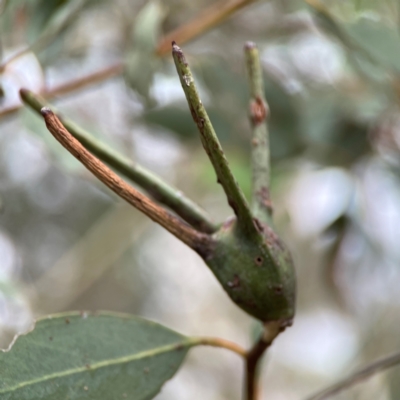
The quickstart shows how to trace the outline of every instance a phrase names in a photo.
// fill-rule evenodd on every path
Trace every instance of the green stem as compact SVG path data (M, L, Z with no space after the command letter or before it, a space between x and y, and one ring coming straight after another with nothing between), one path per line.
M170 186L157 176L148 170L139 165L132 162L96 139L90 134L70 120L61 118L63 124L70 133L88 150L117 171L139 185L149 193L154 199L167 206L182 218L196 228L205 233L214 233L219 227L211 221L205 211L192 201L186 197L178 190ZM48 104L40 97L25 89L21 89L20 94L23 101L40 115L40 110Z
M49 108L45 107L40 110L48 129L52 134L60 143L66 149L103 183L110 188L113 192L153 220L201 255L208 254L213 243L211 237L207 234L199 232L192 227L151 200L134 188L129 185L115 173L91 153L76 139L71 135L58 118Z
M245 393L245 400L258 400L260 396L258 385L259 368L259 364L265 352L272 344L275 339L280 333L282 330L281 325L279 321L273 321L265 324L263 333L258 340L248 352L246 356Z
M247 66L250 91L250 120L252 127L252 176L253 182L252 195L252 209L255 216L262 221L268 224L272 224L272 205L270 197L270 161L269 138L268 129L266 121L268 110L264 94L264 85L258 49L254 43L248 42L245 47L246 62Z
M237 217L239 227L250 236L258 236L258 232L254 224L253 217L245 197L233 175L220 143L212 125L208 115L201 101L190 69L183 53L181 49L173 41L172 46L172 53L180 80L194 121L198 128L203 146L213 166L217 176L218 181L222 186L225 192L229 204L234 211Z

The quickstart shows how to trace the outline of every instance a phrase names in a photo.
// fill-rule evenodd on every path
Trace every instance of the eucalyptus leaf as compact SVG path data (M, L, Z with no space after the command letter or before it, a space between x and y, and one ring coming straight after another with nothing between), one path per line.
M31 15L29 23L30 27L30 34L36 34L40 32L45 28L49 21L51 21L53 17L57 15L62 8L65 7L68 2L73 3L69 0L54 0L50 1L46 0L37 0L33 5L30 14Z
M350 24L343 24L343 28L351 40L371 55L379 64L387 69L393 69L400 72L400 36L397 30L386 25L381 21L377 21L365 18L360 18L356 23Z
M52 400L105 399L109 400L125 398L139 400L152 399L159 391L163 383L172 377L182 362L189 348L193 343L190 339L156 323L132 316L104 312L96 314L80 313L76 312L51 316L41 319L30 333L18 337L9 350L0 353L1 378L0 385L0 400L7 400Z
M162 107L153 108L148 110L143 114L142 119L148 123L160 126L167 129L175 134L182 139L193 139L197 140L198 136L195 125L190 114L182 107L180 103L176 102ZM230 129L230 125L223 115L213 108L208 107L208 113L219 136L223 140L229 138Z
M159 65L159 61L155 54L155 49L160 35L161 25L165 16L165 9L160 1L154 0L146 3L137 16L134 23L131 36L130 47L127 52L126 61L125 79L130 87L148 99L149 89L153 80L153 76Z

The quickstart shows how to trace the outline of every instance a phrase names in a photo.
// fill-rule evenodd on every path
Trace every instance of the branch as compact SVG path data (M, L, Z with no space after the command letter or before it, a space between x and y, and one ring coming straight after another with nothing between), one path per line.
M206 32L224 21L237 11L257 1L258 0L220 0L207 8L193 19L187 23L179 27L166 35L162 40L157 47L156 54L159 55L163 55L169 52L170 48L170 43L175 40L177 42L183 44L200 35Z
M67 82L56 86L50 90L46 89L41 94L48 99L67 94L73 91L81 89L93 84L101 82L119 75L123 72L124 67L122 63L119 62L102 69L94 72L82 77Z
M154 199L167 206L182 218L200 231L207 233L214 233L219 227L212 222L205 211L175 188L170 186L159 177L143 167L133 163L128 159L99 141L90 134L70 120L59 117L67 130L89 151L120 173L139 185L149 193ZM42 98L25 89L20 89L20 95L22 100L35 111L40 114L42 108L48 105Z
M198 128L203 146L208 155L216 173L218 181L222 186L226 194L229 204L234 211L237 217L239 226L250 236L258 235L258 232L254 224L253 217L243 193L237 183L233 175L216 134L206 111L200 99L192 74L181 49L172 41L172 52L178 74L194 121Z
M44 107L41 111L46 123L47 128L58 141L91 172L101 181L120 197L122 198L156 222L162 226L179 239L200 254L205 254L209 248L212 239L206 234L200 233L170 213L130 186L111 170L90 153L68 132L54 113L48 108Z
M40 94L47 99L52 99L55 97L62 95L67 94L73 91L81 89L90 85L98 83L116 76L121 74L123 70L123 63L117 63L107 67L98 71L89 74L83 77L72 80L64 84L59 85L50 90L44 89ZM0 118L10 115L18 111L22 106L22 104L18 104L0 110Z
M253 132L252 139L252 155L253 201L252 208L254 215L262 221L271 224L272 220L272 205L270 197L270 157L268 128L265 120L268 113L268 107L265 100L264 91L264 85L258 49L255 44L248 42L245 47L246 62L247 66L250 91L250 120Z
M169 53L170 47L171 37L183 44L189 41L227 19L235 12L258 0L221 0L220 2L208 8L202 13L187 24L177 28L160 41L156 51L157 56L164 56ZM122 61L115 64L104 68L78 79L67 82L49 90L45 90L39 93L47 99L51 99L57 96L64 95L85 87L114 77L121 74L124 69L124 65ZM0 118L13 114L23 106L18 104L0 110ZM1 67L2 70L13 59L17 58L30 49L28 48L22 50L20 54L15 55L11 60L7 60Z
M244 358L246 357L247 353L245 349L233 342L228 341L224 339L216 338L200 337L198 338L193 338L193 346L198 346L202 345L207 346L223 348L227 349L235 353Z
M246 400L257 400L259 396L257 385L258 371L259 361L269 346L270 347L274 340L282 331L282 324L278 321L272 321L264 325L264 332L251 350L247 353L246 360L246 383L245 387L246 395Z
M307 398L307 400L324 400L366 379L370 377L375 374L400 364L400 352L398 352L389 356L376 361L364 368L354 373L348 377L325 389Z

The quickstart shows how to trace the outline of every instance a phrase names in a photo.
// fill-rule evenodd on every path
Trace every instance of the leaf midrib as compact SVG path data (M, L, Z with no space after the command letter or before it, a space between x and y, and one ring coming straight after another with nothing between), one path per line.
M0 394L2 394L15 391L24 387L47 381L58 378L62 378L68 376L84 372L96 370L110 366L121 364L125 364L134 361L146 358L149 358L160 355L164 353L175 351L180 351L195 345L194 341L188 340L183 342L179 342L153 349L145 351L129 356L115 358L91 363L89 369L85 366L69 369L51 374L45 375L41 377L20 383L14 386L0 390Z

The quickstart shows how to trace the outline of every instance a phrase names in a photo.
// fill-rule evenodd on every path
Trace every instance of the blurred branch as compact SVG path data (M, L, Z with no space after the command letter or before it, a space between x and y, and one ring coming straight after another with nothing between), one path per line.
M92 135L70 120L58 116L67 130L88 150L104 162L143 188L157 201L167 206L174 211L181 217L197 229L203 232L212 233L218 229L218 226L212 222L206 212L195 203L184 195L177 189L168 185L159 177L143 167L133 163L127 158L96 139ZM44 99L25 89L21 89L20 94L23 101L35 111L40 114L42 108L47 105Z
M253 134L252 135L252 174L253 186L252 191L253 201L252 208L255 216L259 218L263 222L271 224L272 220L272 205L270 197L270 157L268 128L266 122L266 118L269 111L266 102L264 92L264 85L261 66L258 49L254 43L248 42L245 47L245 51L249 85L250 89L250 104L249 111Z
M57 86L50 90L44 90L41 94L48 99L67 94L71 92L88 86L114 77L115 76L120 75L123 71L123 63L116 63L103 69L99 70L87 75Z
M377 373L400 364L400 352L394 354L376 361L364 368L354 373L348 377L325 389L317 393L312 396L307 398L307 400L324 400L370 377Z
M129 185L111 170L90 153L68 132L54 113L49 108L43 108L41 112L45 120L48 129L59 142L91 172L101 181L120 197L122 198L156 222L162 226L175 236L194 250L202 254L207 251L211 242L210 236L197 231L178 218L171 214Z
M252 349L246 354L246 387L245 385L246 400L259 400L259 391L257 386L257 382L259 366L259 361L267 349L282 330L280 321L273 321L264 325L264 331L260 338L254 345Z
M40 94L47 99L51 99L58 96L63 95L90 85L101 82L107 79L109 79L122 73L123 69L123 63L117 63L100 70L82 77L54 87L54 88L49 90L45 89ZM6 116L13 114L21 108L23 104L19 104L6 108L0 109L0 118Z
M165 36L161 41L157 47L156 52L159 55L163 55L169 52L171 43L173 41L183 44L204 33L229 18L232 14L248 5L257 1L258 0L220 0L207 8L192 20L176 29Z
M190 69L183 53L181 49L173 41L172 52L176 67L193 119L198 128L203 146L213 166L216 173L218 182L222 185L228 200L228 204L232 207L237 217L239 224L249 236L259 235L254 223L252 215L245 197L233 175L220 143L207 113L200 98Z
M235 12L258 0L223 0L211 6L198 16L188 23L174 30L161 40L156 50L157 56L164 56L169 53L171 40L176 40L181 43L185 43L210 29L228 18ZM47 99L51 99L57 96L65 95L74 91L105 80L110 79L121 74L124 69L124 62L118 62L115 64L98 70L81 78L75 79L51 89L46 89L39 93ZM6 108L0 109L0 118L10 115L18 111L23 106L20 104ZM5 65L0 67L0 74L4 68ZM23 49L24 54L29 49ZM15 57L18 57L22 54L16 54ZM10 62L10 60L6 60L6 64Z

